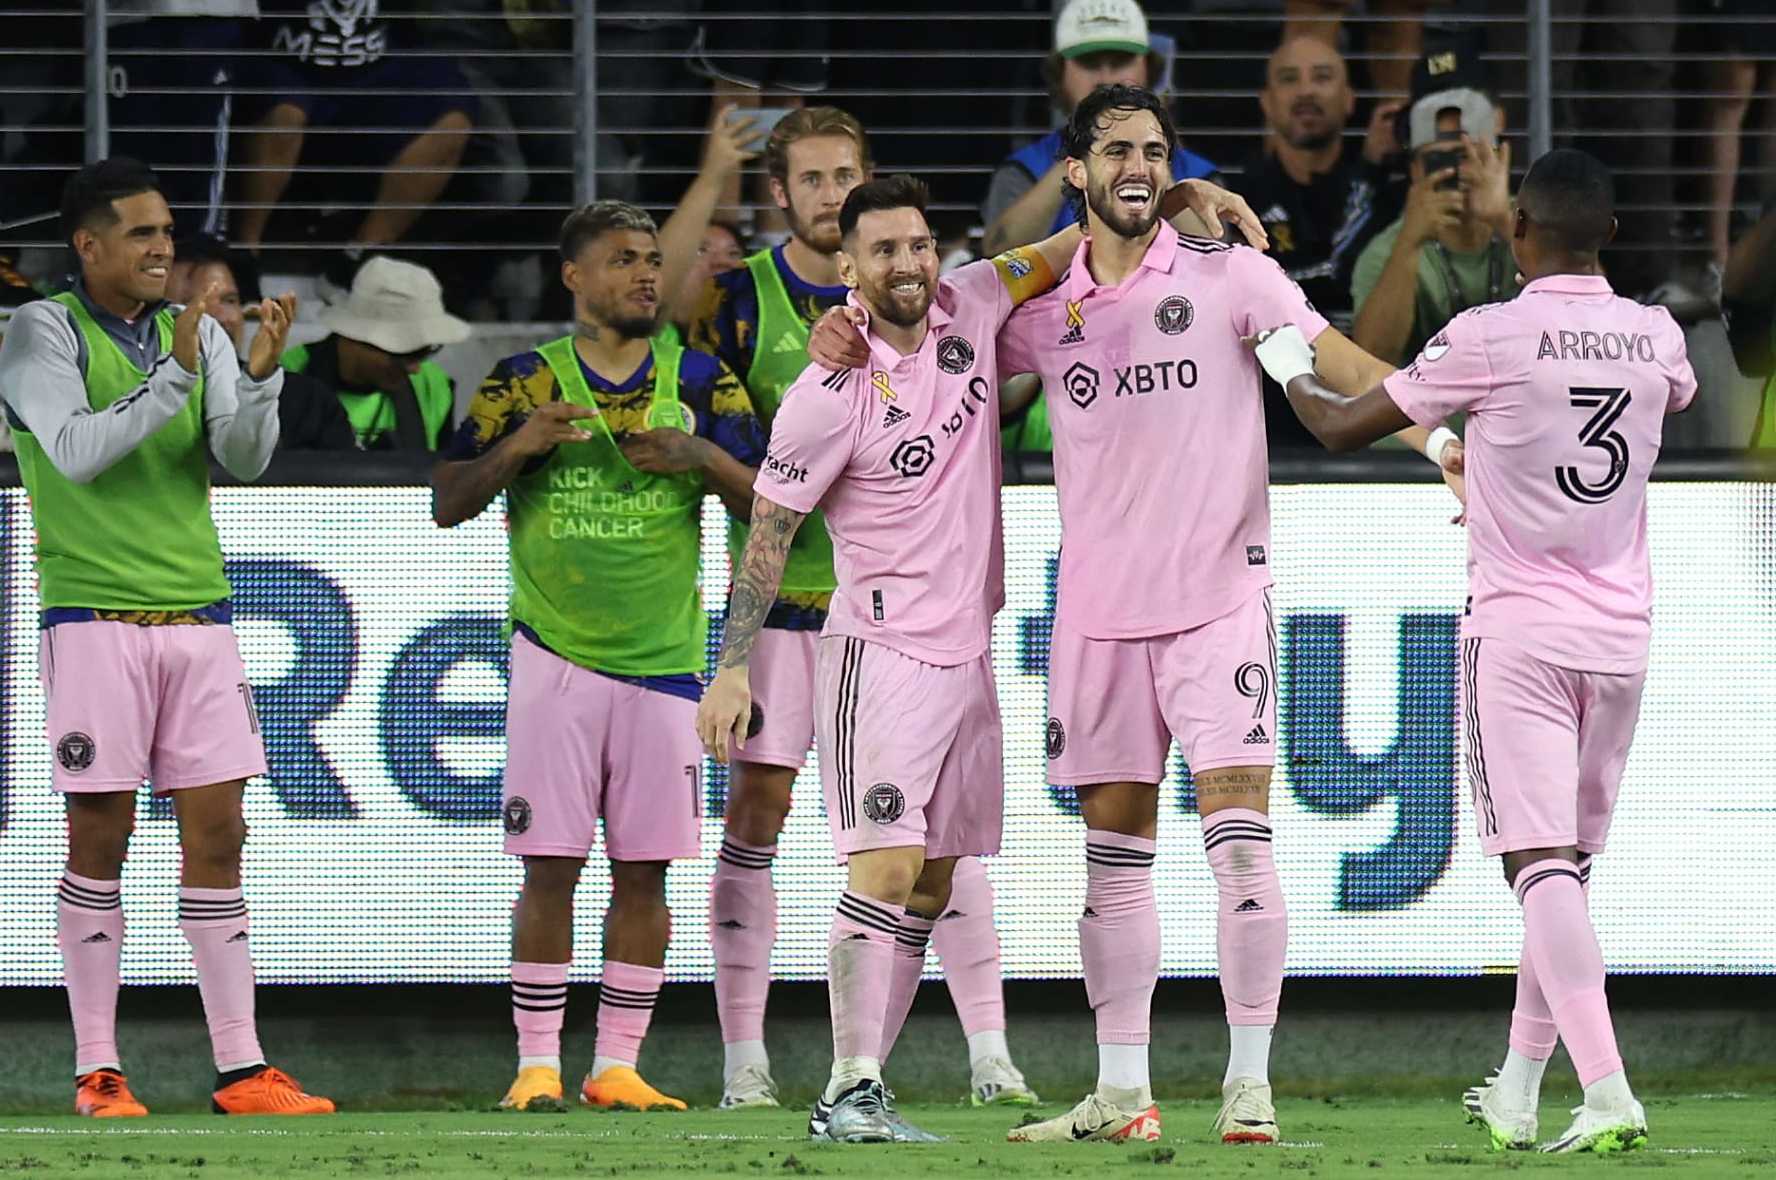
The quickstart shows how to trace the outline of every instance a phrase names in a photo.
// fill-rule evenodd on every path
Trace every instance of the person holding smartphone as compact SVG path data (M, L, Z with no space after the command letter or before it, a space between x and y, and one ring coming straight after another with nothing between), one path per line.
M1358 258L1352 278L1353 339L1369 353L1394 365L1404 364L1448 321L1467 308L1513 298L1520 287L1509 250L1511 205L1509 145L1501 141L1505 115L1492 98L1476 61L1460 49L1430 52L1414 69L1410 105L1402 116L1401 141L1409 146L1411 183L1402 216L1373 239Z

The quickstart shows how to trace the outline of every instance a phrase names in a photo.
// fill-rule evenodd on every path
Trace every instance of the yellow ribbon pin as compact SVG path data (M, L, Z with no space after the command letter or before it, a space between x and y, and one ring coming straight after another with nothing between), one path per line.
M897 399L897 394L890 386L888 373L882 371L875 371L871 377L871 384L879 393L884 402L891 402Z
M1066 323L1068 328L1083 328L1085 323L1082 312L1082 301L1077 302L1069 301L1065 303L1066 311Z

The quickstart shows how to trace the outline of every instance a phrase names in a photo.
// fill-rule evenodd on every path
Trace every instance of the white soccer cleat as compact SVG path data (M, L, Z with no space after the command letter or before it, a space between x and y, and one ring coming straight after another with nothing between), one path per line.
M1024 1077L1008 1058L994 1056L983 1059L972 1071L969 1101L972 1106L979 1107L991 1105L1032 1106L1040 1102L1037 1094L1028 1086Z
M1248 1078L1237 1078L1223 1086L1224 1102L1215 1121L1215 1132L1223 1143L1238 1144L1275 1144L1279 1137L1270 1085Z
M1068 1113L1055 1118L1013 1128L1006 1134L1009 1142L1061 1142L1084 1141L1154 1142L1161 1138L1161 1123L1159 1109L1153 1103L1138 1111L1125 1110L1109 1103L1093 1092Z
M732 1077L725 1082L722 1096L718 1104L718 1109L727 1110L754 1108L773 1108L779 1106L777 1087L767 1067L759 1064L749 1064L739 1068Z
M1613 1110L1597 1110L1585 1105L1573 1109L1574 1122L1560 1138L1541 1147L1540 1151L1554 1153L1591 1152L1601 1154L1628 1151L1643 1145L1647 1136L1646 1116L1642 1105L1637 1101L1631 1100L1625 1108Z
M1462 1099L1469 1123L1486 1129L1494 1150L1526 1150L1534 1147L1538 1131L1538 1115L1535 1109L1513 1109L1497 1086L1498 1074L1488 1075L1485 1083L1465 1090Z

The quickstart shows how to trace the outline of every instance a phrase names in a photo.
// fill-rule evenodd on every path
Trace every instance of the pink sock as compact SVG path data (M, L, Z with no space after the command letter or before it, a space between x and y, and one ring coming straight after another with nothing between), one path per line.
M896 935L890 973L890 985L885 1006L883 1036L877 1058L879 1062L886 1062L903 1027L921 982L928 947L935 923L931 917L903 909Z
M564 1021L569 963L534 963L514 961L511 965L511 1000L520 1058L559 1058L561 1029Z
M120 1058L115 1039L116 1011L120 979L120 950L124 935L124 920L120 899L120 880L101 881L65 871L57 892L57 932L76 1043L76 1077L105 1066L120 1068Z
M641 1045L647 1033L663 977L663 969L607 960L603 963L594 1056L633 1065L638 1064Z
M1150 1039L1150 1011L1160 962L1160 930L1151 877L1156 845L1153 840L1104 831L1088 831L1086 844L1087 878L1085 909L1078 926L1088 998L1094 1012L1098 1044L1146 1045Z
M975 856L957 859L953 876L951 898L932 934L932 945L939 955L949 990L966 1036L1006 1029L999 942L994 921L994 892L983 862Z
M1287 943L1287 912L1272 854L1270 821L1266 815L1251 809L1231 808L1212 813L1203 820L1204 846L1218 889L1217 924L1218 961L1228 1025L1276 1025Z
M179 925L192 950L216 1068L220 1073L265 1062L256 1033L254 1014L254 973L249 946L247 909L241 888L224 889L181 886L179 893Z
M881 1047L900 916L900 908L847 890L840 898L829 934L829 993L836 1060L861 1057L876 1059Z
M1521 956L1508 1047L1522 1056L1534 1060L1548 1060L1552 1055L1558 1036L1552 1013L1542 992L1526 936ZM1592 858L1582 853L1578 864L1581 886L1588 902L1588 889Z
M715 992L723 1043L764 1040L764 1020L770 980L770 958L776 935L777 907L771 869L777 846L749 846L725 835L711 884L709 926L715 969Z
M1622 1068L1605 993L1605 972L1601 952L1590 921L1578 868L1565 860L1547 859L1530 864L1518 874L1514 888L1523 910L1527 945L1541 991L1546 998L1561 1040L1565 1043L1582 1086Z

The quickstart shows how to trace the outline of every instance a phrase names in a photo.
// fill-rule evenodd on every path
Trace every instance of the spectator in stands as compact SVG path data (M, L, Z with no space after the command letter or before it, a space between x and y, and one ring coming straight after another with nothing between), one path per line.
M1735 362L1743 376L1765 379L1750 445L1757 450L1776 451L1776 211L1769 211L1732 249L1723 276L1722 303Z
M245 329L242 292L226 244L217 238L206 234L178 238L166 288L166 300L176 304L187 304L213 285L218 289L208 305L208 314L215 318L235 345L237 353L242 351Z
M1765 157L1776 138L1768 134L1776 120L1776 104L1770 60L1776 57L1776 21L1748 19L1699 26L1709 52L1720 56L1706 62L1706 89L1714 95L1707 101L1706 128L1709 140L1706 212L1706 228L1711 261L1717 269L1727 265L1736 191L1741 178L1742 134L1761 76L1764 86ZM1690 0L1690 8L1705 17L1750 16L1770 12L1768 0ZM1762 157L1758 197L1768 198L1771 169L1776 162Z
M744 265L744 244L738 227L726 221L711 221L704 231L702 240L698 247L696 264L686 273L676 299L668 301L667 315L683 314L685 309L695 308L700 302L709 283L716 275L735 270ZM668 322L663 331L679 333L683 325L678 322Z
M375 4L311 4L306 13L268 22L268 47L282 56L255 60L255 87L273 93L248 140L241 192L247 204L240 214L237 242L257 254L275 206L284 196L300 163L319 168L375 167L383 169L372 204L339 256L329 260L323 276L342 290L367 249L401 242L422 214L440 196L460 162L477 107L461 70L445 57L402 56ZM335 194L350 176L332 176L328 188ZM311 130L351 134L307 134Z
M1136 0L1071 0L1056 19L1054 49L1043 65L1053 106L1064 117L1099 85L1124 83L1153 88L1164 81L1162 56L1153 52L1145 14ZM1063 200L1064 162L1061 155L1061 129L1056 129L1010 156L994 171L982 211L985 251L990 254L1037 241L1063 228L1071 214ZM1175 180L1215 177L1215 166L1202 157L1175 145L1171 168Z
M471 334L467 323L445 311L439 280L425 267L376 255L365 261L355 277L348 300L326 307L319 319L332 333L315 344L291 349L281 358L286 374L305 374L332 389L350 422L356 447L366 450L436 451L453 433L455 386L445 370L431 359L444 345L462 342Z
M1402 216L1373 239L1358 258L1352 281L1355 341L1375 357L1402 366L1452 317L1469 307L1513 297L1519 289L1511 249L1510 145L1501 142L1503 114L1489 94L1474 62L1455 53L1442 51L1421 61L1414 70L1411 105L1404 119L1412 179Z

